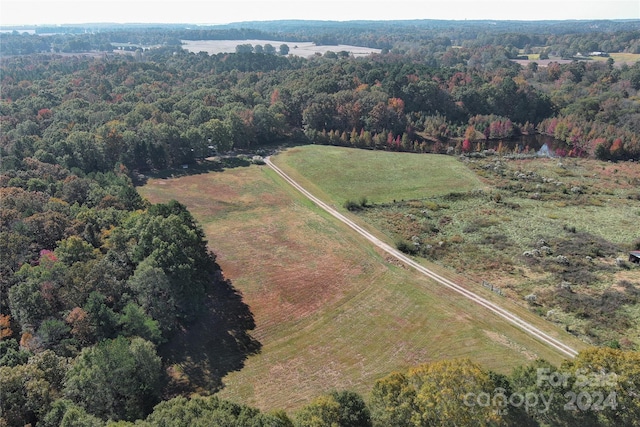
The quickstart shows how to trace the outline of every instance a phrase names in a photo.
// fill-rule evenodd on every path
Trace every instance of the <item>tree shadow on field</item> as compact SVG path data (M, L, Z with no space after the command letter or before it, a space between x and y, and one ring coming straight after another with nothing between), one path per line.
M275 144L267 145L262 145L254 149L238 149L228 153L202 159L196 161L182 166L159 170L141 171L144 173L139 173L135 172L130 175L135 186L142 186L150 179L162 179L177 178L185 176L204 174L211 172L222 172L226 170L241 167L247 167L251 165L253 156L257 155L263 157L265 157L276 154L284 149L298 146L307 145L310 143L306 138L299 137Z
M240 167L248 167L252 162L243 156L226 156L222 157L210 158L193 163L188 164L183 166L160 170L147 171L143 173L133 174L132 179L137 187L145 184L149 178L158 179L167 179L193 175L206 174L210 172L221 172L225 170Z
M176 332L169 342L159 348L159 353L163 359L168 375L168 382L164 389L165 399L180 395L187 395L194 392L206 394L214 393L224 387L222 379L228 373L242 369L248 356L260 353L261 343L252 337L249 332L255 328L255 321L249 307L243 302L241 293L234 288L231 281L221 278L214 283L206 298L204 313L193 323Z

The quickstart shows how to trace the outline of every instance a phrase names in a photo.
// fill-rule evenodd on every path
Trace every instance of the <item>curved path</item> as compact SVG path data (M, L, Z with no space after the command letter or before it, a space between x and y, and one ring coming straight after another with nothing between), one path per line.
M267 165L286 181L314 203L336 218L344 223L382 250L440 284L462 295L513 324L532 336L569 357L574 357L579 353L574 349L542 331L538 328L492 302L474 293L421 265L400 251L387 244L329 205L313 195L271 162L270 158L264 158Z

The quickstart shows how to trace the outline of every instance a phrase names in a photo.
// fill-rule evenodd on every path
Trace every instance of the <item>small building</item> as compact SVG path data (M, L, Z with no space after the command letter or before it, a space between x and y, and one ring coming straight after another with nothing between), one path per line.
M640 251L633 251L629 253L629 262L640 264Z

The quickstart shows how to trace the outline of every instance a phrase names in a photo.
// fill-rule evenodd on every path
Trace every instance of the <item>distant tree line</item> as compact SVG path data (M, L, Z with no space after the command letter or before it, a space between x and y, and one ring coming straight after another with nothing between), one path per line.
M179 46L182 40L280 40L287 42L313 42L319 45L349 44L407 53L411 50L426 52L438 45L440 51L454 45L474 48L498 45L523 50L526 55L541 47L559 56L570 57L580 52L587 53L596 51L640 53L640 24L636 21L483 21L404 20L379 22L363 21L338 22L334 21L286 21L250 22L194 28L171 24L148 27L137 25L94 25L58 27L38 27L35 34L23 34L18 31L2 34L2 55L28 54L42 52L82 52L88 50L111 51L110 43L128 43L152 46L159 45Z
M465 138L476 149L494 148L502 138L538 132L556 137L560 155L595 156L603 159L621 160L639 157L640 111L636 96L640 87L640 65L615 67L609 62L579 62L522 67L509 60L500 47L478 49L458 48L447 51L439 61L450 65L434 67L397 54L377 55L366 59L317 57L308 59L258 53L221 54L217 55L178 53L171 49L157 49L145 54L145 61L119 56L100 59L85 57L60 58L53 55L21 56L2 65L3 98L0 106L3 134L0 139L4 168L19 168L22 159L30 157L86 172L112 170L119 162L131 170L161 169L196 161L211 154L211 146L223 152L236 148L248 148L302 138L314 142L371 148L421 152L446 152L448 148L460 150Z

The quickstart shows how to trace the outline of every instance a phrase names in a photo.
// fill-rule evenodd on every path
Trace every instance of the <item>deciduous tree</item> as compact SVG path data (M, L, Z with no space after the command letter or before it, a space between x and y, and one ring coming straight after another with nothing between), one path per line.
M145 417L158 401L160 389L161 359L157 356L154 345L141 338L129 339L122 337L112 340L106 340L93 347L86 347L77 358L67 375L64 391L65 396L84 408L87 412L102 418L133 420Z

